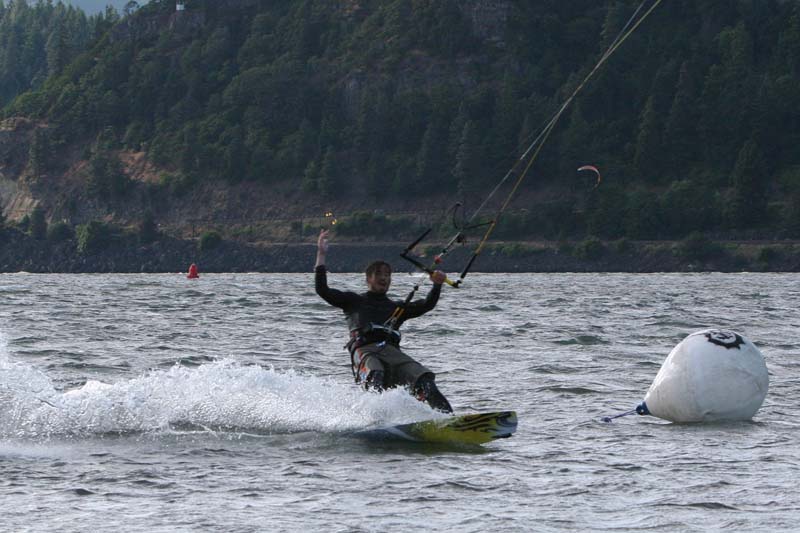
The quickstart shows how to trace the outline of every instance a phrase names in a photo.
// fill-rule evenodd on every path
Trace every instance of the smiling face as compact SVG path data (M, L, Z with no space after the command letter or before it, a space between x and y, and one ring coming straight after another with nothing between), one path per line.
M369 292L384 294L388 291L391 283L391 267L386 263L375 265L375 268L368 268L366 279Z

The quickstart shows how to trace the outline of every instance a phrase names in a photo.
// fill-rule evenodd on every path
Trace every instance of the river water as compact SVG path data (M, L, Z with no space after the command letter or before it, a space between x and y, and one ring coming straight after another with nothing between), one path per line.
M517 435L476 449L366 442L352 436L355 429L439 416L401 390L368 394L354 386L343 346L346 334L343 316L314 295L312 274L215 274L188 281L184 275L0 275L0 529L7 531L388 531L411 530L456 531L796 531L800 512L799 386L800 354L800 285L795 274L471 274L462 290L446 288L436 310L404 325L406 350L437 372L439 386L458 412L516 409L520 417ZM753 421L718 424L675 424L651 417L630 416L603 424L601 417L625 411L639 404L669 351L688 334L711 326L732 329L751 339L763 351L770 374L770 392ZM333 273L330 286L361 291L363 276ZM392 290L401 298L417 278L396 273Z

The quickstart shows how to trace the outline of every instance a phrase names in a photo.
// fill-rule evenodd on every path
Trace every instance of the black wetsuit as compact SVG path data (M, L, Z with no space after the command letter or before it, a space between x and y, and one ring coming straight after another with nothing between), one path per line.
M330 304L343 310L351 333L358 332L367 334L373 325L383 326L402 302L394 302L384 294L369 292L359 294L348 291L340 291L328 287L325 265L316 267L315 274L315 287L317 294ZM393 327L398 330L405 320L418 317L433 309L438 301L441 291L441 285L434 284L430 291L425 299L413 301L406 305L403 314Z
M320 265L315 268L315 287L317 294L330 304L343 310L346 316L351 338L348 348L351 353L354 374L358 382L362 382L369 388L371 384L381 389L401 385L407 386L419 397L438 409L450 412L452 408L436 387L434 373L401 351L399 347L400 341L399 328L405 320L418 317L433 309L437 303L441 292L441 284L434 284L425 299L415 300L404 306L404 311L394 325L394 332L384 326L402 302L392 301L387 295L368 291L361 294L333 289L328 286L325 265Z

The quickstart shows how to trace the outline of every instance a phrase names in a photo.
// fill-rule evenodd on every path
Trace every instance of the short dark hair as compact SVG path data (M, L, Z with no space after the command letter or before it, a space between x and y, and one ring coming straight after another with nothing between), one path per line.
M379 269L384 267L388 270L391 275L392 271L392 268L390 264L382 260L377 260L372 262L366 267L365 272L366 276L368 277L376 273Z

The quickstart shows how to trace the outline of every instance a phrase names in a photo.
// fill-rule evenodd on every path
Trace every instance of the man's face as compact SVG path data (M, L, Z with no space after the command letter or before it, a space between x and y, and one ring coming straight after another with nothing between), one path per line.
M385 294L388 290L391 283L391 272L389 268L385 266L381 266L372 274L367 277L368 291L381 294Z

